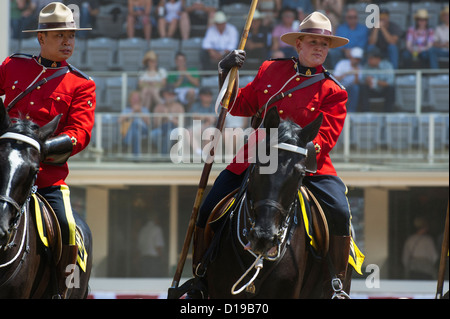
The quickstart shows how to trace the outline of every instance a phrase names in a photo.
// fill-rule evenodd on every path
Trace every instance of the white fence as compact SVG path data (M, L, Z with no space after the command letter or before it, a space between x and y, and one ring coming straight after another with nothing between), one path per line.
M410 113L349 113L341 137L332 152L333 160L339 162L373 163L385 164L393 161L400 163L422 162L423 164L448 163L449 155L449 113L426 113L417 115ZM217 116L213 114L139 114L123 116L118 113L98 113L90 146L73 160L102 162L127 161L151 162L160 161L169 162L174 159L169 156L173 146L180 143L180 135L185 139L183 153L189 157L188 162L202 162L201 151L207 151L212 131L206 129L214 127ZM248 120L243 118L234 118L234 120L243 120L243 127L227 127L223 132L221 143L216 154L215 162L229 163L236 151L244 142ZM131 125L125 125L128 118L133 120Z

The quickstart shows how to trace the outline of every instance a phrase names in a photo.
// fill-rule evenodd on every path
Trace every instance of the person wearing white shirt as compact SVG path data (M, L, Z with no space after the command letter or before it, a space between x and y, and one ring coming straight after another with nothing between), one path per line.
M362 81L362 75L360 71L362 67L361 63L364 53L363 48L355 47L350 50L350 58L341 60L337 63L334 71L334 75L339 82L345 87L348 93L347 112L356 112L358 107L360 84Z
M221 11L215 12L214 20L214 24L208 28L202 43L202 67L206 70L216 69L219 62L222 58L232 50L237 49L239 38L239 33L234 25L227 23L227 16Z

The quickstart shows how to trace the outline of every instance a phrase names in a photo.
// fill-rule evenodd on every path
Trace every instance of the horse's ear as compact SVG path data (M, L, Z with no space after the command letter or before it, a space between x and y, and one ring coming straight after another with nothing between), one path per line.
M318 117L312 122L310 123L306 126L300 131L300 139L306 144L314 139L317 135L322 124L323 119L323 115L321 112Z
M0 97L0 132L5 131L10 125L10 119L5 107L3 103L3 101Z
M278 128L280 123L280 119L277 108L276 107L272 107L266 112L264 120L264 128L267 129L274 128Z
M58 126L60 120L62 116L62 114L60 114L57 116L51 121L47 124L42 127L38 130L38 135L41 140L41 141L45 141L54 133Z

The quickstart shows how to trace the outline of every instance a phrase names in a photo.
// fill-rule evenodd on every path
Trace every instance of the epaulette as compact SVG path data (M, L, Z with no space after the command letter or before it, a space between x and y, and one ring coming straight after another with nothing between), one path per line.
M15 53L11 55L10 58L18 58L31 59L35 56L29 54L19 53Z
M324 73L326 76L328 78L334 81L342 90L346 90L345 86L342 85L329 71L325 70Z
M71 72L72 72L88 80L92 80L92 78L77 68L70 64L68 64L68 66Z

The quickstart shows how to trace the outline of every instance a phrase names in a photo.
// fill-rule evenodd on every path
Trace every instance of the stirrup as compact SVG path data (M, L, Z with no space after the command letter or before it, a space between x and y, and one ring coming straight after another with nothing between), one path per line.
M331 280L331 285L333 289L334 293L331 299L351 299L349 295L343 290L343 286L342 281L338 278L336 277Z

